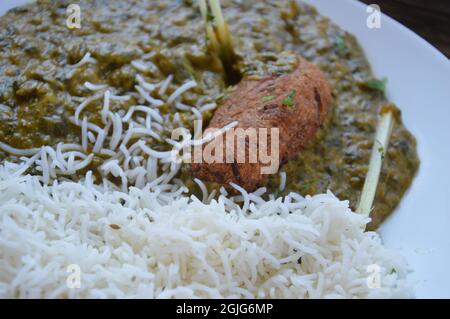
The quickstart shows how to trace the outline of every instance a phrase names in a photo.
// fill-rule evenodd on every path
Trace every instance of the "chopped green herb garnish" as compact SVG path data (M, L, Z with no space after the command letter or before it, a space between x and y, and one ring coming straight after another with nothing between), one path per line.
M283 99L282 103L283 105L292 108L290 109L295 109L295 104L294 106L293 98L296 94L296 91L294 90L292 90L288 95L287 97Z
M345 52L347 50L347 46L344 38L340 36L337 36L336 39L336 45L339 51L341 52Z
M378 143L379 144L378 151L381 155L381 159L384 160L385 156L385 151L383 146L381 142L377 140L376 139L376 143Z
M379 147L378 150L381 155L381 157L384 161L385 155L383 147Z
M397 273L396 269L394 268L393 267L390 273L391 274Z
M213 23L215 19L214 15L212 15L209 11L206 16L206 18L207 22L212 23Z
M296 91L295 90L291 90L291 91L288 96L288 98L292 99L296 94Z
M372 90L376 90L384 93L386 89L387 79L385 78L381 80L377 79L367 80L369 81L365 82L366 87Z
M276 97L272 95L267 95L269 96L263 96L262 99L263 102L267 102L271 101Z

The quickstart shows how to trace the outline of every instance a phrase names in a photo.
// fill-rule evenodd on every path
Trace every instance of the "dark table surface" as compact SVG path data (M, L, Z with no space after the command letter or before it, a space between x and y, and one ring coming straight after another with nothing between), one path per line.
M415 32L425 39L448 57L450 58L450 0L431 0L427 1L419 0L360 0L368 4L378 4L382 12L393 18Z

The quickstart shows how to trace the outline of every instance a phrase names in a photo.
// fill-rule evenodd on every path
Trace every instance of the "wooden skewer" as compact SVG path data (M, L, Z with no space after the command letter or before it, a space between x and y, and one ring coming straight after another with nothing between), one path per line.
M374 147L373 145L368 171L363 188L357 212L368 216L370 215L377 188L381 171L382 165L387 149L394 122L393 112L391 107L383 107L381 111L380 117L375 136Z

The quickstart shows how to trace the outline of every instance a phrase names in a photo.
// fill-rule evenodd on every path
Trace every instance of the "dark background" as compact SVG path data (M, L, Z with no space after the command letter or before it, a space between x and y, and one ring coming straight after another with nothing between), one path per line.
M364 0L361 1L368 4L378 4L382 12L393 18L418 34L450 58L450 0Z

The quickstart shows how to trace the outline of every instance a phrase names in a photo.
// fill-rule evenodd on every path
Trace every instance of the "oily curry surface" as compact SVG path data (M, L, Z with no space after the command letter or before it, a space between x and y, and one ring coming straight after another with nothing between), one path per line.
M82 99L93 95L83 84L87 82L109 85L115 94L124 94L133 89L137 72L130 62L138 60L149 65L144 78L151 82L163 80L172 74L174 78L173 85L178 85L194 77L199 87L183 95L182 102L189 105L220 101L226 97L228 87L221 64L207 50L209 40L205 37L204 24L195 1L185 0L135 1L131 0L121 1L92 0L80 2L82 17L80 29L69 29L66 25L68 1L44 1L10 10L0 21L0 141L17 148L28 148L65 142L79 142L79 128L71 124L69 117ZM236 67L243 78L258 78L267 72L289 72L288 53L295 53L318 65L326 74L333 90L333 110L327 122L307 148L295 159L285 164L281 169L287 173L287 185L284 194L293 190L305 195L325 192L329 189L340 198L349 200L353 209L357 204L367 171L379 109L388 102L384 96L385 82L374 79L369 65L355 38L318 14L314 8L294 1L222 1L238 58ZM419 165L414 138L403 125L399 117L394 127L389 149L382 150L385 160L372 215L374 228L393 211L410 185ZM125 110L138 102L133 97L126 101L117 101L110 106L115 110ZM279 176L273 174L265 183L274 194L278 195ZM185 166L179 177L195 192L189 170ZM88 51L97 62L73 68ZM101 102L93 100L86 110L95 115L101 108ZM165 114L174 114L176 110L167 104L160 109ZM102 163L102 156L98 155L88 170ZM164 150L171 146L155 142L153 148ZM16 160L5 153L0 153L2 159ZM209 121L213 111L204 114L204 120ZM168 90L173 92L176 87L171 85Z

